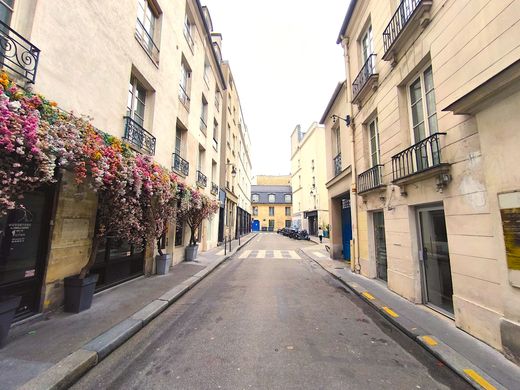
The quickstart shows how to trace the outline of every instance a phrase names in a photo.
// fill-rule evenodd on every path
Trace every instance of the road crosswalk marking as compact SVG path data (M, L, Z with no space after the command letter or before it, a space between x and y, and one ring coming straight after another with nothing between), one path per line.
M301 259L297 252L293 250L245 250L239 254L238 258L243 259L247 258L250 259L266 259L270 258L281 259L289 258L292 259Z
M315 255L317 257L321 258L325 258L329 257L325 254L321 252L312 252L314 256Z

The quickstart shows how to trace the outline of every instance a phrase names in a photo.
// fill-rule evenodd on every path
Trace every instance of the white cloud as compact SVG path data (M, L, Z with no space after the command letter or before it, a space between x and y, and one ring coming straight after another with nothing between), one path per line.
M338 81L344 80L344 70L342 51L336 40L349 2L344 0L311 1L283 0L246 1L242 0L202 0L203 5L208 5L215 31L223 34L223 57L230 62L241 101L245 120L251 135L254 174L286 174L290 172L290 134L296 125L301 124L304 130L314 121L319 121Z

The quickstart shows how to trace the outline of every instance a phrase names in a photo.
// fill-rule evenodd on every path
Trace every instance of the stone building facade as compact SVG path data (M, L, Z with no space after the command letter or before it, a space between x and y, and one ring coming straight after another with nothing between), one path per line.
M219 193L221 121L227 85L221 66L222 59L213 44L211 19L208 9L197 0L125 0L111 3L81 2L66 0L55 2L13 0L1 2L4 30L22 46L39 55L37 68L28 63L20 68L5 62L4 67L21 85L58 102L61 109L90 117L96 128L122 139L139 153L152 155L155 161L177 173L181 180L216 199ZM29 230L28 237L35 237L35 252L25 262L28 268L24 270L15 291L25 296L18 318L58 307L63 303L63 278L78 273L88 259L96 220L97 199L87 185L78 187L69 173L65 171L58 184L34 194L35 215L43 216ZM111 237L101 248L93 272L101 273L98 289L106 288L136 276L154 273L154 245L135 248ZM184 259L184 248L188 241L188 229L173 225L169 227L165 250L176 264ZM199 233L200 251L216 247L218 239L218 215L203 223Z
M327 189L325 185L326 179L326 163L321 154L325 148L325 129L314 122L306 132L302 132L300 124L296 126L291 135L291 186L293 190L293 211L292 216L293 226L306 230L312 235L317 236L319 227L328 232L329 221Z
M520 172L515 160L520 141L515 125L519 121L520 55L518 40L520 22L520 1L452 1L448 0L354 1L350 4L337 41L343 47L346 72L344 111L329 107L324 119L329 135L334 127L330 117L333 113L350 121L350 127L341 127L341 142L346 138L353 145L347 162L353 184L350 193L353 230L351 263L353 269L370 278L377 278L388 284L389 289L414 302L421 303L453 320L457 326L515 359L520 358L520 268L518 247ZM333 247L337 246L342 235L333 232ZM335 209L331 204L333 230Z

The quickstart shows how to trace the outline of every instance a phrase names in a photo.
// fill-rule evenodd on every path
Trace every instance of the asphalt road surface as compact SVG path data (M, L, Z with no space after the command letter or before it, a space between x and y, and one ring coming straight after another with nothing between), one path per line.
M80 389L449 389L470 389L469 385L418 345L390 324L370 307L302 254L297 248L313 243L296 241L274 234L260 234L245 247L81 379L73 388Z

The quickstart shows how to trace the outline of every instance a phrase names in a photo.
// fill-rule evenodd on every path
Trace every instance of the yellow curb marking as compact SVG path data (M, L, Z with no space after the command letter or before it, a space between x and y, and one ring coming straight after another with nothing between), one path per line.
M362 295L363 295L367 298L371 300L374 300L375 298L375 297L371 295L371 294L367 292L363 292Z
M399 317L399 315L395 312L389 308L385 306L381 308L386 311L384 312L386 312L391 316L395 318Z
M462 371L482 387L483 389L488 390L495 390L497 389L476 372L474 370L470 369L465 369Z
M431 346L435 346L439 344L438 343L433 337L429 336L422 336L422 338L427 344Z

